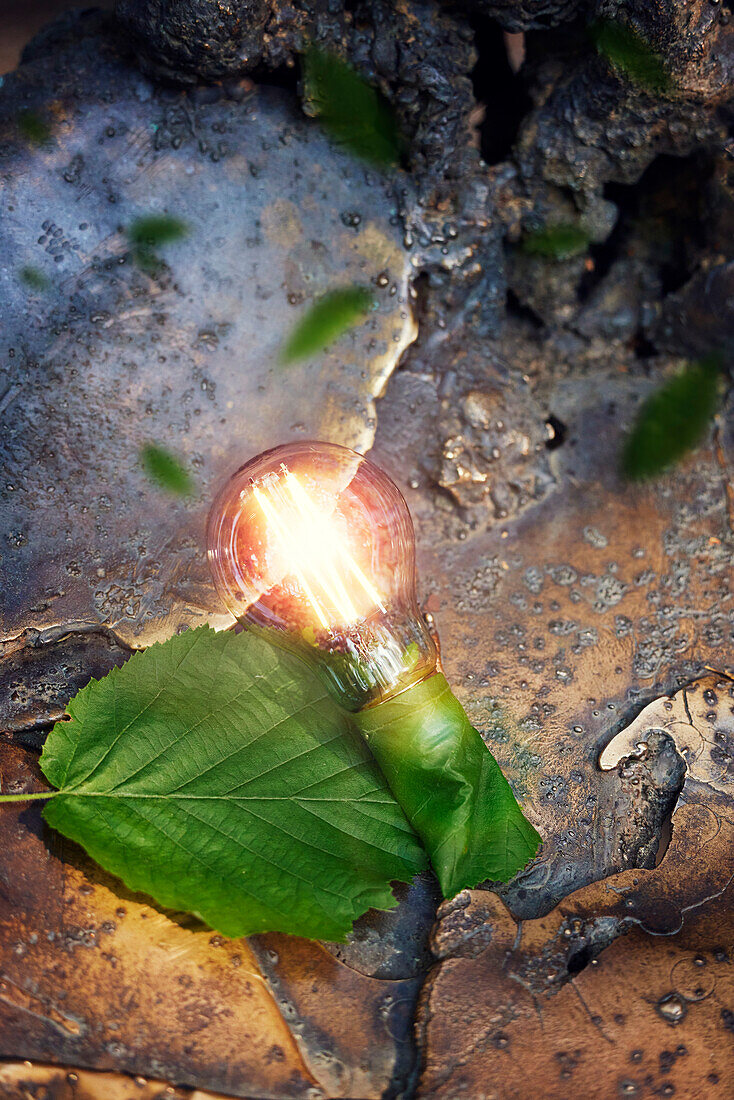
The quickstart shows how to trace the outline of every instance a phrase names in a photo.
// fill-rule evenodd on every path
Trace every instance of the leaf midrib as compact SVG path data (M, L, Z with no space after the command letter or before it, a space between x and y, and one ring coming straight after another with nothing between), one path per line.
M126 792L113 789L108 791L94 791L75 788L69 788L47 793L46 797L50 798L60 795L79 797L86 797L167 799L174 801L205 800L223 800L228 802L267 801L284 801L338 803L352 804L356 801L361 804L390 805L389 800L381 799L370 799L359 797L320 797L292 795L270 796L264 795L244 796L225 793L221 794L199 795L157 792Z

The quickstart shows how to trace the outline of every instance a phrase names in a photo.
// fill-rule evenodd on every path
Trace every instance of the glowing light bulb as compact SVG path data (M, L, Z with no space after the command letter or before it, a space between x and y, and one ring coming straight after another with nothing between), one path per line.
M346 448L320 442L287 444L258 456L239 469L214 502L208 521L208 553L217 589L232 614L247 627L263 632L312 663L343 706L355 711L390 698L432 674L436 665L436 649L418 610L415 593L414 536L408 508L400 492L387 475L362 456Z
M446 896L489 878L510 877L534 854L539 836L522 814L505 779L441 673L436 670L436 649L415 602L414 530L405 501L389 477L361 455L333 444L313 442L286 445L257 456L234 474L213 505L208 522L208 555L219 593L237 620L310 661L340 703L354 712L352 723L363 737L406 816L421 839Z

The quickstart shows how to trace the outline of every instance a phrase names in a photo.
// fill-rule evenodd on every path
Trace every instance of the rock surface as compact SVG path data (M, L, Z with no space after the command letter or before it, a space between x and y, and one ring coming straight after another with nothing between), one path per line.
M7 214L0 228L3 354L0 376L3 480L0 503L5 543L2 562L2 640L23 637L35 647L72 628L112 632L118 644L140 646L218 614L201 543L206 512L216 487L247 458L285 439L322 437L364 450L374 437L374 401L415 330L407 294L411 260L402 243L394 188L333 148L284 91L243 84L201 93L156 88L120 57L108 32L85 34L22 67L3 87L2 177ZM304 308L327 289L354 282L371 287L378 306L363 325L317 359L285 369L278 364L279 345ZM186 239L165 247L165 266L154 276L138 267L125 233L135 219L152 213L175 215L189 227ZM197 480L195 497L180 504L148 484L139 463L140 446L151 440L182 456ZM52 118L49 144L30 148L17 124L23 110L43 112ZM45 290L30 289L20 277L29 266L50 282ZM53 104L44 102L47 81L56 89Z
M18 73L4 82L0 170L10 213L2 224L3 349L0 361L4 514L0 766L3 790L33 788L43 733L81 684L186 622L225 622L210 590L202 548L203 517L213 490L232 467L262 446L311 433L368 449L403 487L416 523L422 605L440 634L444 670L545 840L539 858L510 884L440 901L430 876L405 889L395 913L366 916L346 946L271 936L233 943L127 892L41 823L36 803L0 812L0 1057L0 1088L9 1100L46 1093L64 1100L128 1100L131 1073L141 1097L414 1097L723 1096L734 1073L731 903L734 488L730 396L703 447L671 474L643 487L623 486L616 473L622 435L640 401L687 358L731 344L731 28L722 5L531 2L297 4L191 0L179 37L172 5L118 0L133 52L117 26L89 13L60 22L32 44ZM298 106L294 62L306 33L346 56L394 101L411 142L410 169L386 183L332 148ZM367 323L317 361L284 375L274 362L283 328L316 293L345 280L371 283L380 304ZM662 97L637 86L596 53L584 21L599 16L632 24L659 49L675 85ZM162 250L165 266L153 277L134 266L124 228L152 210L180 214L190 225L189 237ZM180 452L196 472L197 496L176 504L142 480L136 453L149 438ZM528 31L519 106L507 88L483 80L504 30ZM524 248L528 236L558 222L579 226L588 240L573 257L538 256ZM497 109L518 119L507 153L490 165L481 159ZM30 147L19 126L22 111L37 112L51 126L50 144ZM26 264L52 277L43 293L17 278ZM473 91L497 97L483 125Z
M626 871L572 893L545 917L517 922L492 893L466 892L440 908L433 947L440 961L428 980L418 1024L426 1054L418 1088L420 1097L488 1096L565 1098L569 1096L728 1096L733 1062L729 1032L734 984L731 965L734 816L732 812L732 758L727 749L731 739L734 680L712 675L647 708L634 724L634 739L647 738L659 727L669 729L687 763L686 780L672 819L672 840L658 867L645 871ZM608 759L626 768L630 736L625 730L606 749ZM689 748L703 741L718 745L726 760Z

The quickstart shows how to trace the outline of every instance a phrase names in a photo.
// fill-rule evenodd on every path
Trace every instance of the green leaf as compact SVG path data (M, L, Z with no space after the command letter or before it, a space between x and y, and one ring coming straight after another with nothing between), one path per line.
M30 144L40 146L47 145L51 138L51 129L49 124L41 115L34 111L26 109L20 112L17 117L17 123L20 133Z
M135 220L127 229L127 234L135 261L145 271L153 273L160 267L162 262L158 256L156 249L163 245L182 239L188 234L188 228L185 222L178 218L167 215L148 215Z
M79 692L67 709L71 719L54 725L41 757L42 772L59 791L43 809L47 823L81 844L98 863L122 879L130 889L149 894L165 907L194 912L213 928L231 937L276 930L315 938L342 939L358 916L371 907L386 909L396 904L388 883L408 880L426 865L423 851L365 746L315 676L298 659L247 633L221 632L203 626L151 647Z
M167 450L153 443L148 443L141 449L140 456L141 464L148 478L160 488L178 495L189 495L193 490L193 482L189 474L182 464Z
M361 321L373 305L374 299L370 291L357 285L330 291L316 302L294 328L281 353L281 362L286 364L315 355Z
M32 266L28 265L21 268L19 274L20 279L30 290L42 291L47 289L50 285L50 281L42 271Z
M600 20L591 25L591 34L598 51L613 67L619 71L631 82L653 93L663 93L671 88L672 82L661 56L636 32L630 27L622 23L610 20Z
M183 238L187 233L186 223L179 219L168 215L148 215L135 220L128 228L128 237L132 244L149 246L154 248Z
M522 250L528 254L560 261L568 259L586 251L590 242L589 234L578 225L570 224L559 224L528 232L523 238L521 245Z
M356 713L354 719L386 777L395 796L423 842L446 898L488 879L507 882L536 855L541 838L530 822L525 818L504 775L441 674L435 674L391 699Z
M395 116L391 107L377 90L369 84L348 64L335 55L310 46L303 55L304 95L326 131L337 143L374 166L385 169L398 164L402 152L403 144Z
M627 479L636 480L655 477L673 464L702 441L717 408L721 386L721 358L713 355L699 361L691 363L665 383L646 400L640 410L635 424L627 438L622 453L622 472Z

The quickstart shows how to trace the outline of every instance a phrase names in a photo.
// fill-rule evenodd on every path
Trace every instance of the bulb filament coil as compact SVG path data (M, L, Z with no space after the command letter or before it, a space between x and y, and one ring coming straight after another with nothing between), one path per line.
M329 631L357 622L378 608L385 614L386 608L379 593L347 550L331 515L314 501L297 477L285 464L281 464L279 473L268 474L252 486L252 492L277 543L277 551L286 563L288 572L294 577L323 629ZM353 591L348 590L344 577L351 578ZM361 610L356 606L358 595L363 606Z

